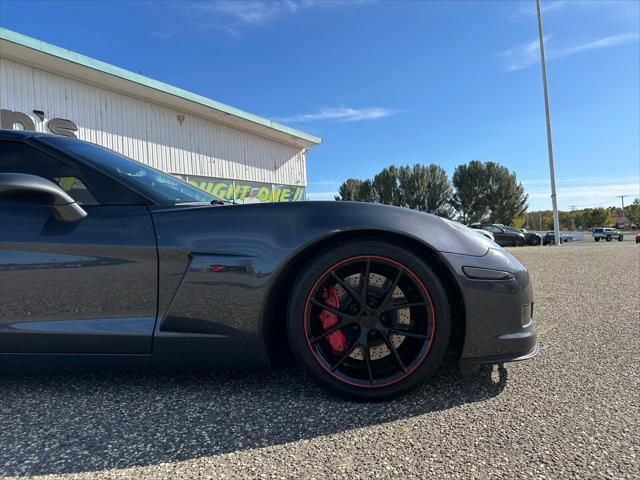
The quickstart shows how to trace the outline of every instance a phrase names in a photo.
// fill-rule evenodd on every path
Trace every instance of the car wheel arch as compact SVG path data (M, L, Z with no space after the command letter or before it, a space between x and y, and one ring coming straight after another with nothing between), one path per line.
M290 255L280 268L275 272L261 310L260 319L260 332L265 344L271 363L279 359L278 355L285 351L289 354L289 347L285 337L282 333L286 332L286 308L291 289L290 285L295 281L304 265L320 252L352 240L363 240L384 241L399 244L422 259L432 267L445 287L452 314L452 329L449 347L456 359L459 357L463 345L466 327L466 312L461 288L449 266L431 246L413 237L399 233L380 230L363 229L338 232L318 238L308 243Z

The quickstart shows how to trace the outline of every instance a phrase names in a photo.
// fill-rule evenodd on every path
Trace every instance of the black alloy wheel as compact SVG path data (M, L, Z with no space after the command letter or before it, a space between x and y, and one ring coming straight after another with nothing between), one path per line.
M289 338L294 355L322 386L334 392L359 400L377 400L392 397L418 384L432 373L440 364L448 343L450 332L450 311L447 298L441 283L433 271L419 258L412 253L394 245L373 241L362 241L342 245L319 255L299 278L289 303L288 328Z

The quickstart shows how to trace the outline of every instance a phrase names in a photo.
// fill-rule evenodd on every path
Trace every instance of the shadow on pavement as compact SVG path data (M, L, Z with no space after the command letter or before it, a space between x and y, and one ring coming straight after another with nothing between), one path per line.
M381 403L356 403L331 396L320 389L297 366L284 366L272 371L256 372L209 371L205 372L107 372L41 374L0 374L0 475L68 474L179 461L211 455L286 443L397 420L450 408L457 405L482 401L498 395L506 386L507 372L505 366L483 368L469 377L462 377L454 366L445 367L425 385L399 399Z

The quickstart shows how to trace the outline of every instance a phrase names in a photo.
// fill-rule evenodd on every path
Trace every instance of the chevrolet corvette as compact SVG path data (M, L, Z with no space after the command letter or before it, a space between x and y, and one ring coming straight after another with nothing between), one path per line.
M449 352L463 371L470 372L482 365L532 358L539 351L533 326L533 290L527 270L517 259L493 242L461 224L408 209L367 203L302 201L289 203L235 204L216 197L188 183L91 143L44 133L0 130L0 368L98 367L205 368L268 368L284 344L315 381L333 393L360 400L376 400L394 397L427 380Z

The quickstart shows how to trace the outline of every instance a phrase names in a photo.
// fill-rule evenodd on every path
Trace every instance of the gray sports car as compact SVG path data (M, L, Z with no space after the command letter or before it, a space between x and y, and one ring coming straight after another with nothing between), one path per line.
M411 210L374 204L343 202L306 202L236 205L225 202L180 180L92 144L68 138L32 132L0 131L0 366L16 368L62 366L234 367L266 368L285 344L319 384L335 393L362 400L389 398L421 383L437 369L449 349L466 372L477 366L529 358L539 351L532 323L533 291L527 270L508 252L461 224Z

